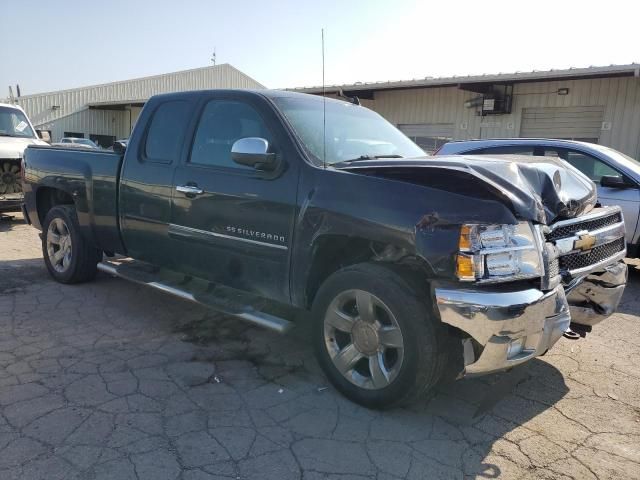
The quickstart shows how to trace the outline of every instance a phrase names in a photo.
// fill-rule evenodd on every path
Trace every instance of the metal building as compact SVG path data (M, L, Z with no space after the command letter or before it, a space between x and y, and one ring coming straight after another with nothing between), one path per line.
M239 88L260 89L265 87L227 63L216 66L212 66L166 74L54 92L22 96L15 99L25 110L37 130L48 131L52 141L56 142L66 136L90 138L104 147L110 146L116 139L128 137L145 101L154 94L191 90L221 88Z
M454 139L513 137L547 137L569 139L580 139L610 146L635 158L640 158L640 64L630 64L520 73L424 79L394 82L361 83L326 87L326 92L332 95L358 96L364 105L375 110L397 126L426 150L431 152L447 141ZM322 87L294 89L306 93L322 94Z

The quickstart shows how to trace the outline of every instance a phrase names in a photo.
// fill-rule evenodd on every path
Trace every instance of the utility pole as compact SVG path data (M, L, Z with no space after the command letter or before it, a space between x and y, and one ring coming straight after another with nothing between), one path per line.
M215 46L212 54L211 61L213 64L214 67L216 64L216 49Z

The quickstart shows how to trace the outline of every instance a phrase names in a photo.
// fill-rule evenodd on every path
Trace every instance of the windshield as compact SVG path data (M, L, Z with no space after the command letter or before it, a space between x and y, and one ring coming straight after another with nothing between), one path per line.
M290 123L312 158L318 165L322 165L326 147L326 163L331 164L360 158L399 157L407 157L424 156L424 151L380 115L366 108L345 102L327 99L326 104L326 142L323 149L323 101L321 97L278 97L274 101Z
M0 136L4 136L24 138L34 138L35 136L24 113L20 110L13 108L0 106Z

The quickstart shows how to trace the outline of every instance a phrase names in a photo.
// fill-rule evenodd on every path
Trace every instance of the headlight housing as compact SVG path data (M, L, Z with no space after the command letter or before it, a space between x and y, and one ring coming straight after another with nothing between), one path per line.
M463 281L492 282L500 282L539 277L544 276L544 265L542 255L542 243L540 231L529 222L521 222L517 224L495 225L466 224L461 227L459 241L459 252L456 259L456 272L459 279Z

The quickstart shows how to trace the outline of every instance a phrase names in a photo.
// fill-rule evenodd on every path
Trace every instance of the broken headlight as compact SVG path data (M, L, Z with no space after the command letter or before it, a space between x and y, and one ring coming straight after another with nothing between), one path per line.
M459 252L456 259L456 272L459 279L465 281L496 282L509 281L543 276L544 270L542 255L542 242L539 230L529 222L521 222L514 225L488 225L468 224L461 226L459 241Z

